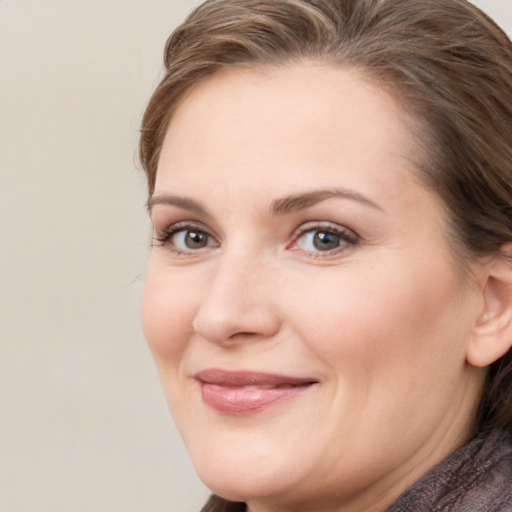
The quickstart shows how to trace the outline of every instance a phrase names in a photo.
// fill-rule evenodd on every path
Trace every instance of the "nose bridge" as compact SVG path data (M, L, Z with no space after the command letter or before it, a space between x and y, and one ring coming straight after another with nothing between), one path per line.
M220 307L225 301L227 306L231 304L234 308L237 304L240 309L244 309L244 305L254 295L255 289L251 286L251 282L253 275L250 269L258 266L256 265L251 265L245 256L241 251L233 251L233 254L227 254L219 259L218 265L212 273L211 279L209 283L207 296L205 298L205 304L212 302L212 306L219 306L219 311L225 309ZM263 274L261 267L259 274ZM230 310L226 308L226 313Z
M238 335L244 334L244 338L263 338L271 336L278 328L279 323L272 304L272 289L268 267L262 259L242 248L234 248L219 257L205 285L205 290L194 321L194 330L207 340L217 343L226 343L242 338Z

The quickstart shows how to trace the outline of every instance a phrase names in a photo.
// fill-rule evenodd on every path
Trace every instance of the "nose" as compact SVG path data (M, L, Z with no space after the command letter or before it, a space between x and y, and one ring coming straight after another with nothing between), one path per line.
M228 347L244 341L269 340L280 330L280 319L273 300L274 287L271 273L266 272L263 265L250 265L240 262L240 258L231 258L221 262L212 270L211 275L205 284L205 291L193 322L193 328L196 333L210 342Z

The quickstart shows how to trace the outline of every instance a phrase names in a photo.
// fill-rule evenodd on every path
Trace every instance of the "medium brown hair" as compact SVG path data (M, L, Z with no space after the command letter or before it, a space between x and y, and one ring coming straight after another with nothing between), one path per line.
M153 193L161 148L168 125L175 109L194 85L224 69L236 66L282 65L301 60L317 61L356 68L393 95L411 123L412 132L419 144L415 162L420 177L442 200L453 236L453 245L463 265L475 257L494 254L506 243L512 241L512 43L503 31L487 16L466 0L208 0L196 9L170 37L165 48L165 76L153 94L143 118L140 145L140 158L148 179L149 196ZM512 432L512 355L511 351L490 367L477 422L481 429L504 428ZM244 510L214 499L203 511Z

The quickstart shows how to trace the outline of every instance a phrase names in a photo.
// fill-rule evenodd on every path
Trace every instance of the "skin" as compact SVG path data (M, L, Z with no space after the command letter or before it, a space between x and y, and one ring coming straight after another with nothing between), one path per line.
M143 326L158 368L169 405L200 477L213 491L228 499L246 501L251 512L288 512L381 511L430 468L469 438L485 371L467 363L467 351L484 304L481 287L464 277L454 261L442 208L437 197L420 183L410 158L414 142L393 99L352 70L303 63L277 68L227 70L194 87L173 116L162 150L151 209L155 238L146 278L143 300ZM204 404L195 372L211 367L275 373L314 379L317 383L296 398L246 416L223 415ZM282 198L334 188L344 194L272 214L271 210ZM318 231L329 232L338 246L328 251L312 243ZM186 244L187 229L202 230L206 245L197 249ZM164 242L158 241L172 225L179 231ZM335 235L339 229L348 231L349 237ZM170 195L195 201L172 200Z

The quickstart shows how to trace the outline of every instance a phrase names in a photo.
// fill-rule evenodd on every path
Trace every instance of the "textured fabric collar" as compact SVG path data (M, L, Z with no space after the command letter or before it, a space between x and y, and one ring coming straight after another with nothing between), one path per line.
M498 431L487 435L481 434L435 466L407 490L386 512L512 512L512 435Z

